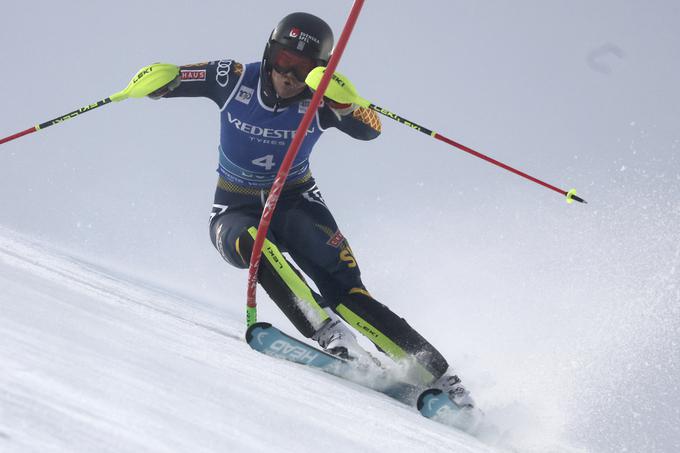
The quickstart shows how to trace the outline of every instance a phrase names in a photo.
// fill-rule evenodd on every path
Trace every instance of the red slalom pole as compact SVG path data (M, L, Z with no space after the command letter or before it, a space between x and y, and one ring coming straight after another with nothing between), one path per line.
M263 210L253 248L250 261L247 289L247 300L246 321L248 328L257 321L256 300L257 278L262 250L275 208L295 157L317 110L334 72L340 60L365 0L355 0L337 44L327 66L330 70L326 71L294 136L275 179Z

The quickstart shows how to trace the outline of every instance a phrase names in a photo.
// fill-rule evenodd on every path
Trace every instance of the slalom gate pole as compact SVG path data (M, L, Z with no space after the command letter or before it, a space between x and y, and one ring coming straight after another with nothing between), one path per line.
M440 134L402 117L359 96L354 85L341 74L334 72L332 76L332 81L326 92L327 97L337 102L344 103L352 103L379 113L400 123L459 149L520 176L565 196L568 203L576 202L587 203L584 199L577 196L575 188L567 191L552 185L479 152L446 137ZM318 85L321 77L326 75L326 67L317 67L309 73L305 82L313 89Z
M95 109L113 102L121 101L131 97L136 98L144 97L173 80L179 73L179 68L174 65L159 63L155 63L141 69L133 78L125 89L95 103L85 106L66 114L51 120L34 126L25 130L1 139L0 140L0 145L29 134L63 122Z
M318 86L315 91L310 104L299 125L275 179L264 207L258 228L250 260L247 290L246 323L248 328L257 322L257 312L256 295L259 265L263 246L275 208L292 165L300 146L313 119L334 72L340 60L365 0L355 0L352 7L342 32L334 49L328 64L329 71L322 76Z

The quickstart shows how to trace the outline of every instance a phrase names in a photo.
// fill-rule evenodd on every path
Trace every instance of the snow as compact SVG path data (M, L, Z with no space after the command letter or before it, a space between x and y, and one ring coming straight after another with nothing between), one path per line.
M466 434L421 418L417 411L371 391L326 374L257 354L243 341L244 321L227 317L204 304L103 269L21 237L7 229L0 229L0 320L2 373L0 377L0 449L4 452L176 452L181 451L204 452L224 451L245 452L281 452L364 451L492 452L496 450Z

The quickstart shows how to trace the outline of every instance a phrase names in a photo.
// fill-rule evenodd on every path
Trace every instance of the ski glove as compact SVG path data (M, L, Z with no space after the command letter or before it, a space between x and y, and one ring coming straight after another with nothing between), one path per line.
M161 98L178 87L181 82L181 71L174 79L162 87L154 91L147 96L150 98L156 100Z
M356 91L353 85L336 71L326 90L324 98L325 103L330 107L332 111L339 120L355 111L360 106L352 102L356 97ZM306 83L313 92L317 89L326 68L321 67L317 67L307 76Z
M352 113L359 107L357 104L351 103L340 103L332 100L324 96L324 102L328 105L339 120L343 117Z

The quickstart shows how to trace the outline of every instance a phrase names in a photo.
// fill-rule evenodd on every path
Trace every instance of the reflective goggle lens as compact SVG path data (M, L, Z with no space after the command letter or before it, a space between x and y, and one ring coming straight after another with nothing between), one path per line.
M291 50L280 48L274 48L272 66L278 73L285 74L292 72L296 79L303 83L309 73L309 72L317 66L316 61L296 53Z

